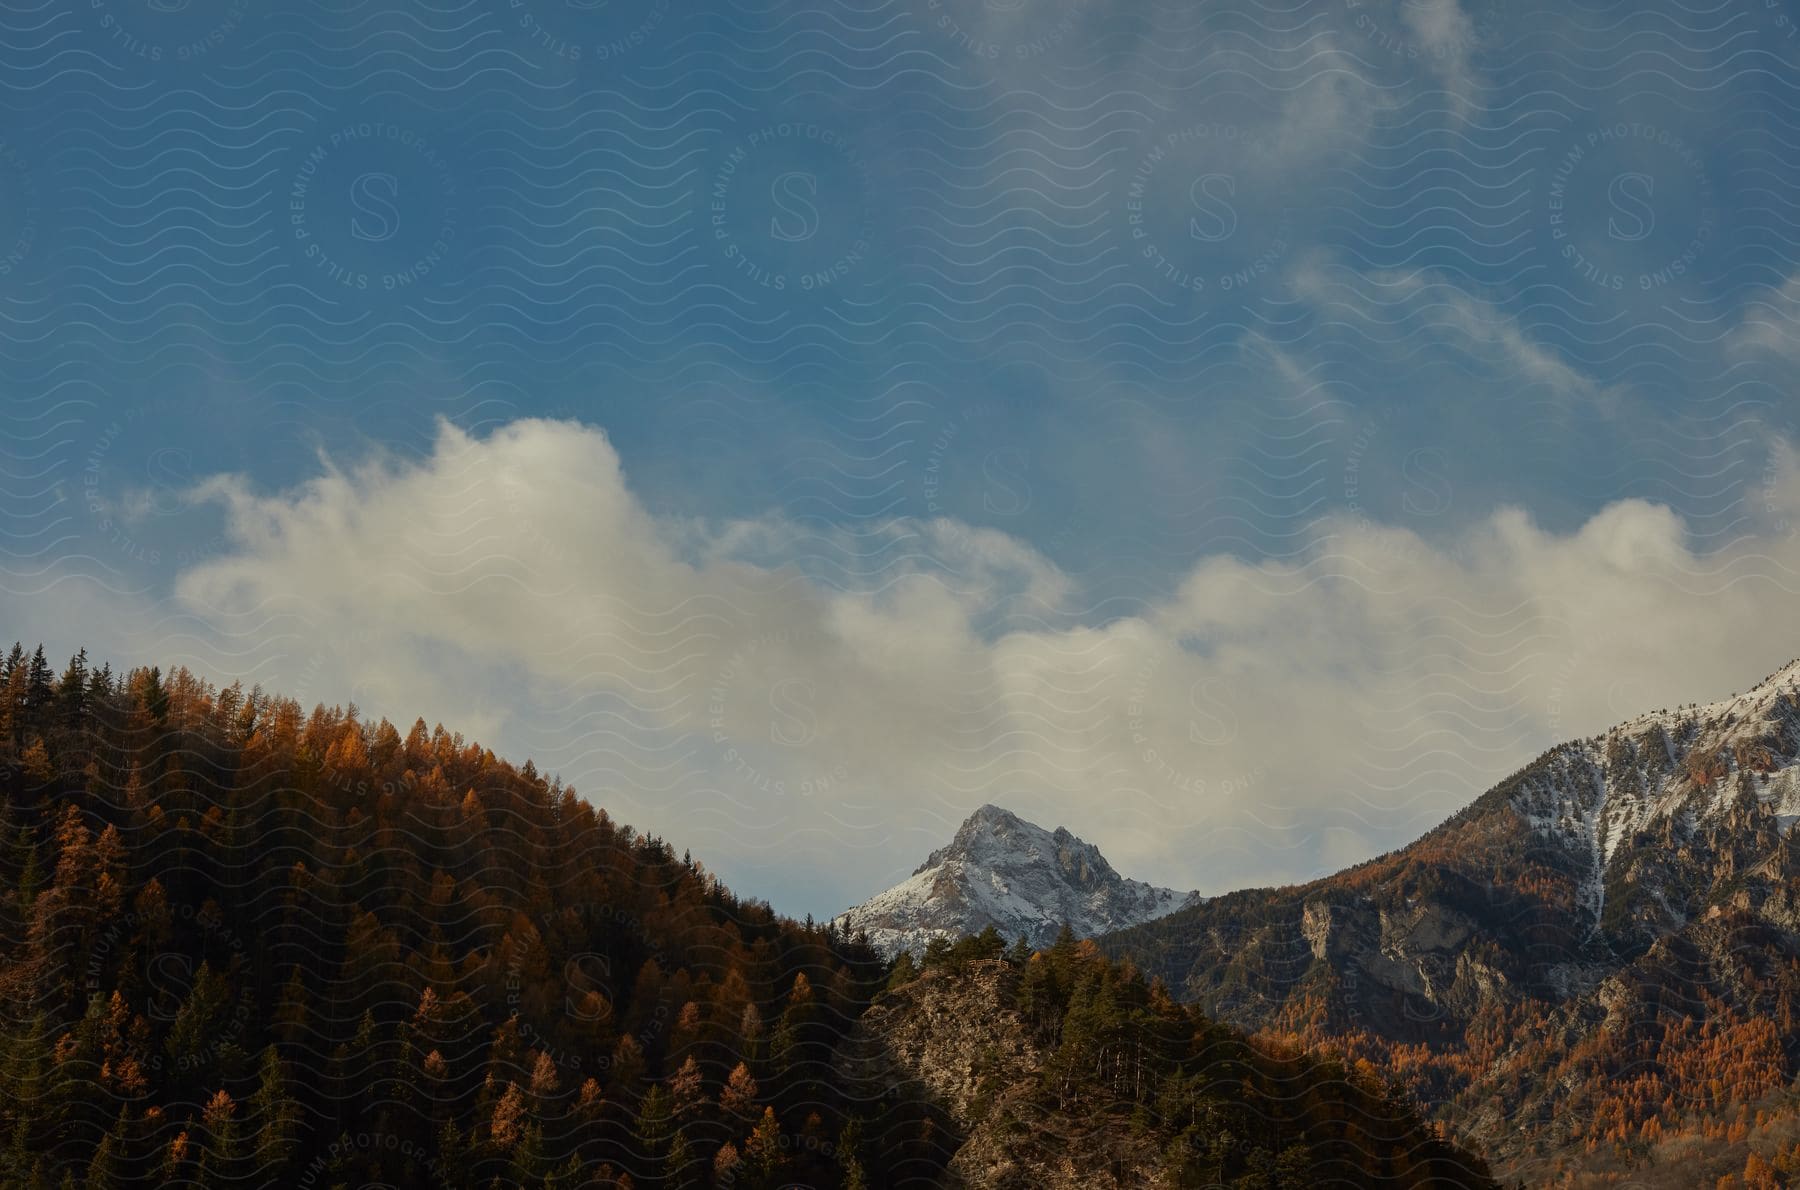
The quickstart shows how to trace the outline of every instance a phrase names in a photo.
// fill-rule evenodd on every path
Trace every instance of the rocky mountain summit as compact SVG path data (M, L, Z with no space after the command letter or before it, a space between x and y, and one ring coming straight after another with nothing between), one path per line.
M1035 948L1049 945L1066 922L1077 937L1090 937L1153 920L1200 901L1199 893L1162 888L1120 876L1095 847L1060 827L1051 832L997 806L983 805L962 824L949 844L935 851L906 880L833 919L839 931L852 935L865 930L872 944L886 954L920 950L934 938L954 939L993 926L1009 941L1023 935Z
M1783 667L1743 695L1639 716L1598 735L1556 746L1408 847L1307 885L1229 893L1106 939L1103 947L1164 978L1176 993L1241 1028L1280 1033L1370 1056L1396 1070L1462 1134L1521 1172L1573 1150L1611 1154L1689 1129L1699 1134L1785 1090L1800 1069L1800 767L1800 662Z

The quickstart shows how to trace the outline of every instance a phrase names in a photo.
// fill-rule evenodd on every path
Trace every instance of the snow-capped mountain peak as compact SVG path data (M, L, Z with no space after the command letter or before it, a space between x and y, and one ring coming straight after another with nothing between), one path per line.
M885 953L921 949L935 937L956 938L994 925L1009 942L1022 935L1034 946L1049 945L1065 922L1081 938L1159 918L1198 899L1198 894L1161 888L1120 876L1095 846L1060 827L1049 831L993 804L980 807L961 825L949 843L933 852L906 880L834 919L838 930L852 934L866 930L872 943Z

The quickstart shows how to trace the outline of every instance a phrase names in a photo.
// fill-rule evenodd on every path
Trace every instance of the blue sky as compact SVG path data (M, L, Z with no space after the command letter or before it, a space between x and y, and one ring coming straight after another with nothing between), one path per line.
M1799 349L1795 170L1800 14L1782 4L1530 6L1427 0L1277 5L946 0L738 5L640 0L266 6L237 0L52 0L0 12L0 479L5 486L0 607L14 636L190 667L406 718L423 712L558 770L622 817L691 846L737 885L793 912L829 913L901 876L982 801L1095 838L1128 873L1206 890L1311 875L1407 839L1551 741L1653 706L1729 693L1800 652L1791 636L1793 365Z

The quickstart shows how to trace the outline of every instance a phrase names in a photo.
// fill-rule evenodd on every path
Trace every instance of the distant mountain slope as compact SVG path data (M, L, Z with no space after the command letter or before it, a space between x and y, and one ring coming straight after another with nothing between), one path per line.
M1023 935L1035 947L1049 946L1066 922L1077 937L1089 937L1155 919L1196 901L1199 895L1161 888L1120 876L1095 847L1061 828L1046 830L994 805L983 805L963 823L950 843L932 853L910 878L833 919L839 930L851 936L866 930L871 943L885 954L920 950L935 937L953 939L994 926L1009 942Z
M1105 938L1103 948L1165 978L1176 992L1242 1028L1282 1033L1384 1061L1459 1128L1520 1169L1542 1170L1594 1144L1609 1161L1678 1128L1724 1119L1792 1082L1800 1063L1800 834L1800 662L1780 669L1748 693L1711 704L1643 715L1595 737L1557 746L1409 847L1305 886L1235 892Z

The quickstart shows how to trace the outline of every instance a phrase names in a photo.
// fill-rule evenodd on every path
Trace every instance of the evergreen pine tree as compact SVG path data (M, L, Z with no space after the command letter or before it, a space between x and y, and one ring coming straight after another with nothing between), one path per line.
M644 1096L639 1108L636 1129L639 1146L647 1163L653 1167L661 1164L670 1142L672 1123L672 1103L670 1093L660 1084L653 1084Z
M16 642L0 671L0 728L4 728L4 738L16 748L22 740L25 725L26 685L28 676L24 653L20 644Z
M257 1130L254 1151L257 1184L274 1184L287 1180L281 1175L294 1153L299 1133L299 1114L295 1103L289 1096L284 1065L275 1046L269 1045L263 1049L260 1063L258 1087L249 1102L250 1123Z
M919 969L910 951L902 950L895 958L889 972L886 988L892 990L918 979Z
M670 1190L690 1190L698 1185L701 1171L695 1154L685 1131L677 1130L672 1137L662 1165L662 1184Z
M73 727L81 725L85 721L89 693L86 649L82 648L74 656L56 686L56 698L58 717L65 725Z
M116 1130L105 1135L96 1147L89 1163L83 1182L83 1190L124 1190L126 1184L121 1153L121 1146Z
M24 710L27 716L34 717L50 706L54 697L53 672L45 656L41 643L33 653L29 664L26 685Z

